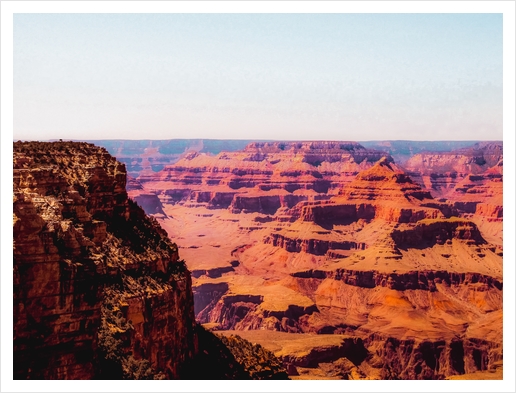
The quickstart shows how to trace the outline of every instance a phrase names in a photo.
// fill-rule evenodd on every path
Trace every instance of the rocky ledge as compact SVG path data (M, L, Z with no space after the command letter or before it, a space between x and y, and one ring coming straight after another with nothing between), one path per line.
M453 239L467 240L475 244L485 244L486 242L475 224L468 220L455 217L445 219L426 219L418 221L416 225L410 228L397 230L392 231L391 236L398 248L423 248L430 247L436 244L442 244Z
M432 292L436 290L436 284L443 284L447 286L456 286L472 284L477 284L477 291L484 291L490 288L495 288L502 291L503 286L502 282L492 277L478 273L457 273L445 271L413 271L401 273L386 273L374 271L363 271L348 269L322 270L313 269L305 271L292 273L292 277L323 279L327 278L341 281L348 285L365 288L386 287L390 289L401 291L418 289Z

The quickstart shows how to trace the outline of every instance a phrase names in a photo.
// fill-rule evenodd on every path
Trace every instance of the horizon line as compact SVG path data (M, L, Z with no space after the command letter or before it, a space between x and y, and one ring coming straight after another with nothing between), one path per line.
M124 138L110 138L88 139L68 139L60 138L40 140L34 139L13 139L13 142L56 142L60 141L67 142L81 142L104 141L177 141L192 140L199 141L203 140L220 141L248 141L271 142L503 142L503 139L437 139L433 140L405 139L270 139L248 138L180 138L160 139L146 138L142 139Z

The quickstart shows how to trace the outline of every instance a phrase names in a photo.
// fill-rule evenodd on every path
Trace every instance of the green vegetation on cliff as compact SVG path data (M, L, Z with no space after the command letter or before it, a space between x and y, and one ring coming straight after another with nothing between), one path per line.
M254 344L236 335L228 337L215 334L207 330L202 325L196 325L196 331L199 342L199 351L193 361L185 365L183 372L183 379L190 379L215 380L230 379L247 380L256 379L266 380L289 379L286 371L281 361L271 352L267 350L260 345Z

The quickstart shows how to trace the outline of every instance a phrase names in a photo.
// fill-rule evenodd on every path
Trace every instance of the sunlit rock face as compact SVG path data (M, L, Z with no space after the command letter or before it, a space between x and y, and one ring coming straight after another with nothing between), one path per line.
M192 255L204 256L203 268L196 271L193 287L198 320L223 331L235 331L276 349L293 377L301 373L350 379L438 379L478 372L498 373L502 363L502 246L485 233L486 226L475 219L480 213L466 214L456 200L435 199L431 191L414 181L405 169L387 157L383 157L359 172L325 200L304 200L290 207L279 207L275 213L250 208L242 209L229 208L226 213L210 212L209 231L201 226L207 205L177 204L169 210L176 213L179 221L184 222L188 213L197 215L188 231L180 231ZM291 336L277 336L286 333L302 335L343 335L342 342L334 343L331 338L312 338L313 345L304 344L297 348ZM227 261L210 269L210 247L215 247L221 256L225 241L230 244ZM499 180L498 172L495 165L486 175ZM222 239L217 236L217 229L234 235ZM263 330L274 332L269 338L261 334ZM173 232L173 220L168 222ZM234 233L227 229L234 225Z
M53 143L19 142L14 144L13 177L13 229L14 339L13 343L14 379L62 379L178 377L183 364L194 357L197 347L190 274L178 257L177 247L154 219L150 219L127 195L125 166L109 155L106 150L87 143L57 142Z

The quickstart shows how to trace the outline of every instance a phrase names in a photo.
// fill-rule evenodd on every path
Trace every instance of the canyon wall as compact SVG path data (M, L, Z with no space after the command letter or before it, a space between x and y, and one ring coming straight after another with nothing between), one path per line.
M453 191L457 184L467 176L472 175L480 175L496 165L503 158L503 144L500 142L479 142L472 146L450 151L437 152L433 151L420 152L412 156L403 164L411 177L417 182L433 192L434 196L438 197L442 196L446 197L449 193Z
M153 173L158 172L168 165L175 163L186 153L192 151L211 154L217 154L223 151L233 151L243 148L252 141L240 140L195 139L172 139L168 140L93 140L85 141L105 148L111 155L117 157L118 161L125 164L128 174L133 177L137 177L142 173Z
M57 142L53 143L19 142L14 144L13 187L13 224L14 246L13 276L14 292L14 379L62 379L179 377L182 364L193 358L197 350L190 274L178 256L177 246L171 242L155 220L146 216L142 209L128 199L125 188L126 176L125 167L108 154L106 150L86 143Z

